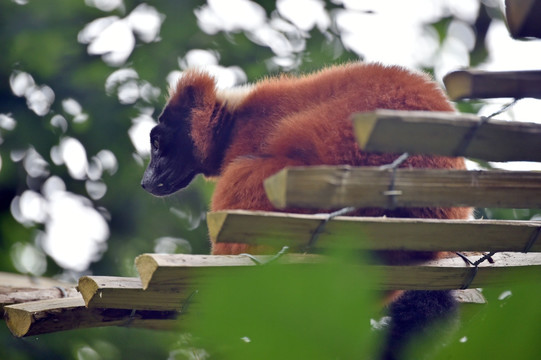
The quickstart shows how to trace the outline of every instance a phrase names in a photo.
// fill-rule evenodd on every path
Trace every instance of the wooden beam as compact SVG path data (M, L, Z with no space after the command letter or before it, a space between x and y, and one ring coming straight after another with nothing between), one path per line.
M400 153L404 152L434 154L448 156L463 156L481 159L489 161L541 161L541 124L520 122L491 120L481 123L481 118L473 115L416 111L377 110L373 112L354 114L353 121L356 136L361 148L366 151Z
M165 290L144 290L140 278L103 276L84 276L79 279L78 289L81 293L85 301L87 307L92 308L137 309L135 310L181 310L185 302L192 294L194 289L186 286L182 282Z
M264 185L268 197L274 206L280 209L288 208L335 209L349 206L389 208L400 207L435 207L468 206L510 208L541 208L541 173L529 172L485 171L468 171L429 169L397 169L393 177L393 170L374 167L325 166L286 168L265 180ZM394 181L393 191L389 192L390 184Z
M330 220L321 231L314 245L315 249L326 249L342 246L366 250L405 250L428 251L522 251L531 244L530 251L541 251L541 243L540 234L541 222L537 221L456 220L351 217L341 216ZM207 215L207 220L211 242L239 242L256 245L265 245L275 249L280 249L284 246L288 246L294 251L304 251L317 228L328 216L324 214L311 215L284 213L235 210L212 212Z
M90 309L86 308L83 299L80 295L76 297L44 300L6 306L5 311L6 324L14 336L19 337L30 336L67 330L107 326L127 326L169 330L175 328L177 313L169 311L133 311L129 309L100 309L96 308Z
M457 100L467 98L503 98L501 97L520 98L528 97L537 98L541 98L541 70L492 72L477 70L462 70L448 73L443 79L447 91L449 96L452 100Z
M541 0L506 0L505 2L506 16L508 27L511 34L514 38L531 37L541 38Z

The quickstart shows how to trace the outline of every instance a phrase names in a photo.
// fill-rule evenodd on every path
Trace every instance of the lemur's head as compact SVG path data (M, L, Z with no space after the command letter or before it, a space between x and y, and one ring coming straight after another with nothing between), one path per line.
M143 176L141 184L144 189L154 195L159 196L169 195L187 186L197 174L206 172L206 164L211 146L211 133L207 131L216 105L215 82L211 76L197 71L187 71L179 81L176 88L172 89L169 100L158 120L158 124L152 130L150 134L151 150L151 160Z

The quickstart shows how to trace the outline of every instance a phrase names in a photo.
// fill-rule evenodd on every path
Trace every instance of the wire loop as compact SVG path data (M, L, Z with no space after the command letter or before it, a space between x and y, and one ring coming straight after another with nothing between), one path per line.
M55 288L59 290L62 296L60 297L65 298L68 296L67 293L66 289L63 287L59 286L55 286Z
M123 326L128 327L131 325L135 318L136 313L136 309L132 309L132 310L126 321Z
M251 260L258 266L266 265L275 261L284 255L289 250L289 246L284 246L281 250L268 260L264 262L259 259L253 255L248 253L242 253L238 255L249 257L248 258Z
M515 105L518 99L514 99L513 101L505 105L499 110L485 117L485 116L481 117L480 121L473 126L469 130L462 139L457 147L453 152L453 156L463 156L466 150L469 146L471 142L476 135L482 125L486 123L495 116L499 115L514 105Z
M383 171L388 170L392 170L391 177L389 185L388 190L384 191L383 195L388 197L387 200L387 208L392 209L396 207L397 200L396 199L397 196L402 195L402 191L395 189L396 176L396 172L398 168L410 155L406 152L405 152L390 164L383 165L378 168Z
M479 269L479 265L485 261L489 261L490 263L494 263L492 256L497 252L490 252L486 254L479 259L477 261L473 262L467 257L463 254L459 252L455 253L460 257L469 265L473 266L472 270L468 276L466 277L465 281L460 289L463 290L468 289L471 284L475 278L477 274Z
M187 298L182 305L181 308L179 312L181 314L183 314L188 311L187 310L190 305L193 298L195 294L197 294L199 290L194 290Z

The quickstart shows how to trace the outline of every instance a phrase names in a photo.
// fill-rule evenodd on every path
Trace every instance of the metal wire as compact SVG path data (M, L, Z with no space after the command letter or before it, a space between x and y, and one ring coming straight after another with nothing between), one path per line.
M334 218L348 213L353 211L357 208L353 207L346 207L341 209L334 212L329 213L325 219L320 223L313 233L308 243L305 248L305 252L309 252L316 242L319 236L323 231L328 222Z
M281 250L268 260L264 262L258 259L258 258L251 254L247 253L242 253L238 255L249 257L248 258L251 260L258 266L266 265L275 261L284 255L289 250L289 246L284 246Z
M387 191L383 192L383 196L384 195L388 197L387 208L392 209L396 208L397 199L395 198L403 192L395 190L396 174L398 168L410 155L406 152L405 152L390 164L383 165L378 168L383 171L386 170L392 170L389 186Z
M465 135L453 153L453 156L463 156L466 150L469 146L471 142L476 135L482 125L486 123L495 116L499 115L517 103L518 99L514 99L511 103L505 104L502 108L486 117L485 116L481 117L480 121L473 126Z

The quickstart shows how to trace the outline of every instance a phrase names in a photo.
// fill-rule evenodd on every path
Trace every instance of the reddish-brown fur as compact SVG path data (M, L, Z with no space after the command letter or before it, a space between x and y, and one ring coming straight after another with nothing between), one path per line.
M361 151L355 139L350 118L353 113L378 109L447 111L455 111L439 87L425 75L411 72L399 67L388 67L377 64L357 63L327 68L316 73L300 77L283 76L260 81L239 98L217 93L213 79L203 73L195 71L188 72L179 82L170 99L168 107L191 108L190 123L190 135L195 149L185 149L194 152L199 172L209 176L219 176L211 206L212 211L231 209L274 210L263 191L263 180L286 166L326 164L330 165L347 164L354 166L371 166L391 163L399 154L378 154ZM382 209L360 209L353 215L459 219L468 218L470 210L466 208L423 208L419 209L398 209L386 211ZM401 166L427 168L464 168L464 159L415 155L408 158ZM257 253L264 250L242 244L220 243L213 246L213 254L235 254L243 252ZM405 254L394 252L386 255L386 259L391 262L433 258L436 254L428 253Z

